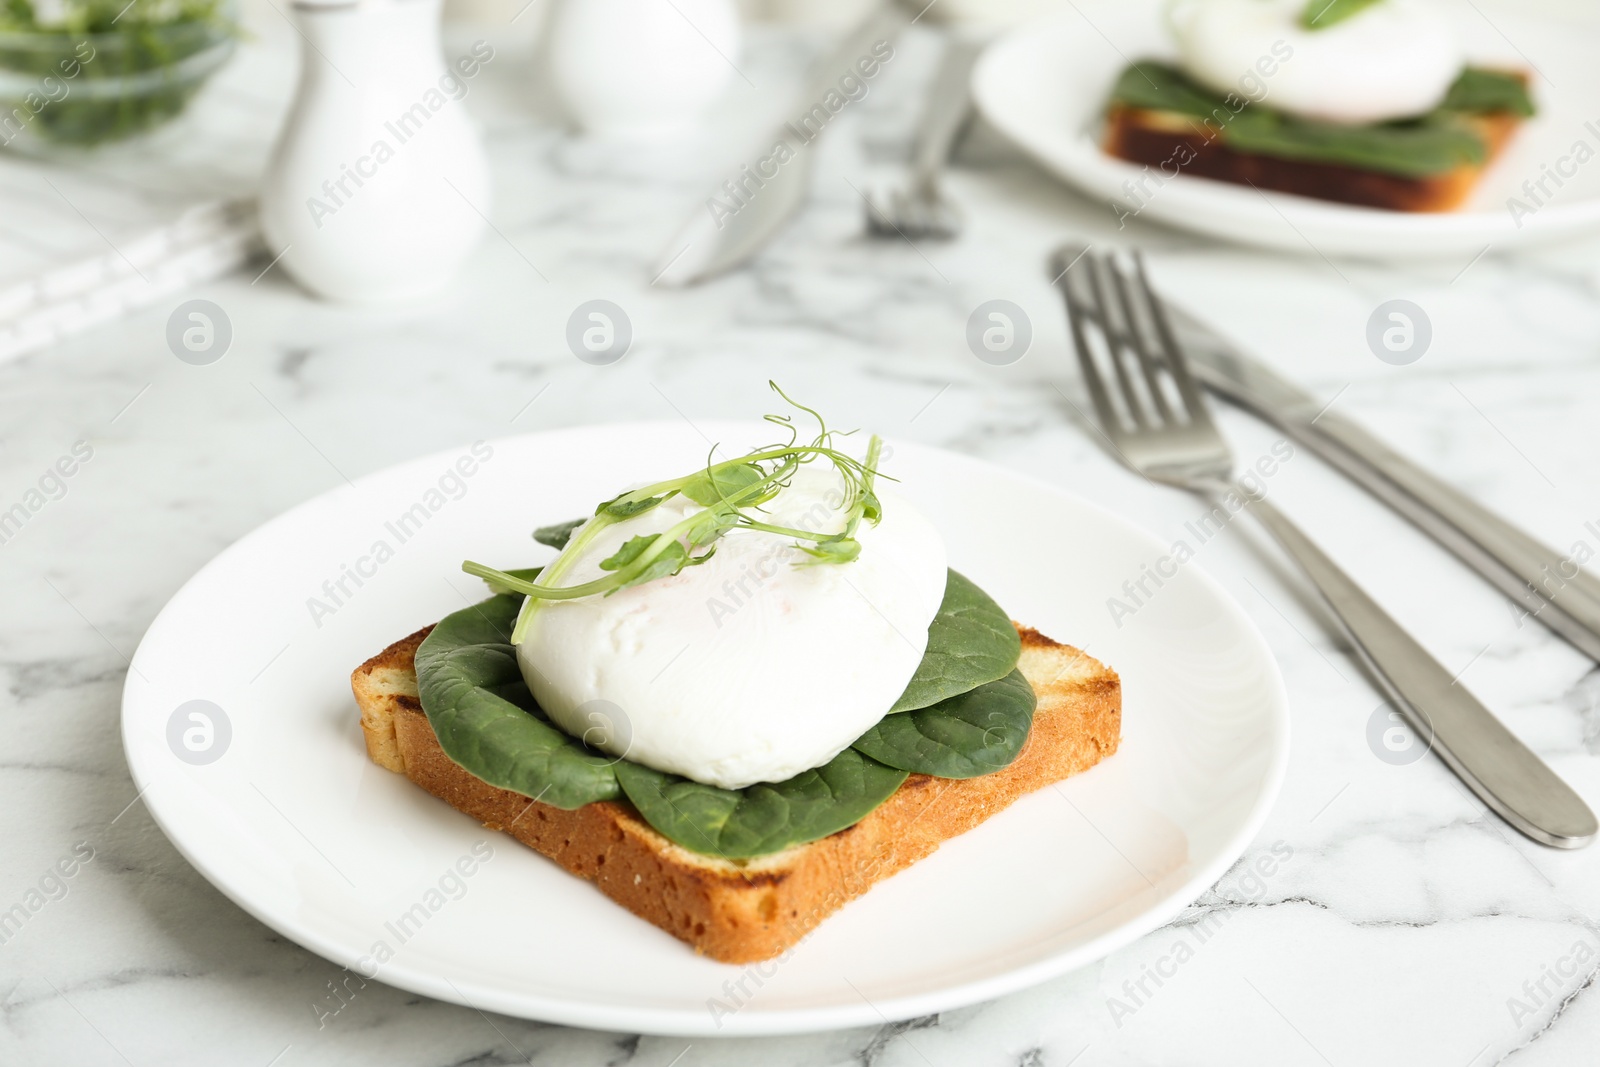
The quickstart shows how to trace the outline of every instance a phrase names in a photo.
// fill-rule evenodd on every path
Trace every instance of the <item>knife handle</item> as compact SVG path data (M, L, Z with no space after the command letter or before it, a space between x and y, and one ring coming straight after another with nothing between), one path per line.
M1589 656L1600 661L1600 580L1582 568L1573 557L1558 553L1413 464L1354 422L1330 413L1299 429L1283 426L1446 547L1540 621Z
M1248 497L1249 509L1279 544L1299 563L1332 610L1358 654L1392 704L1469 788L1487 805L1520 832L1543 844L1566 849L1586 846L1598 831L1595 816L1582 798L1531 751L1306 536L1274 506L1259 497Z
M981 46L951 34L919 122L914 149L914 167L919 180L930 181L944 165L970 113L970 86L972 71L982 51Z
M1553 550L1429 474L1352 421L1319 408L1319 403L1271 370L1250 359L1198 317L1169 304L1169 316L1181 328L1194 359L1195 369L1206 385L1253 412L1316 453L1443 545L1536 619L1590 657L1600 661L1600 579L1583 570L1575 558ZM1589 526L1600 542L1600 529Z

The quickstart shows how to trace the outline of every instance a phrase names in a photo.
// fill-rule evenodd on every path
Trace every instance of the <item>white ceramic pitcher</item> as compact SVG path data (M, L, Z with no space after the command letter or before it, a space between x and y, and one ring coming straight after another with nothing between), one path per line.
M447 285L482 234L490 205L487 161L464 101L494 58L494 49L482 41L448 60L440 54L440 0L298 0L293 14L304 41L299 88L270 160L261 190L261 218L269 252L304 288L331 300L360 302L400 300L433 292Z
M552 81L571 117L587 132L612 137L653 139L669 136L694 123L735 74L742 39L735 0L561 0L552 17L548 47Z

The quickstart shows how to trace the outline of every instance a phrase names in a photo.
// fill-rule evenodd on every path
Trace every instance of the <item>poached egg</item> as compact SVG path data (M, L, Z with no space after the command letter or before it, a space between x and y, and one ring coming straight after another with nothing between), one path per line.
M1284 113L1343 124L1367 124L1422 115L1438 105L1464 67L1464 54L1448 22L1423 0L1384 0L1327 27L1307 29L1300 20L1308 0L1179 0L1169 15L1183 67L1192 78L1218 93L1232 93Z
M745 529L724 534L707 562L609 595L540 603L517 653L522 674L542 709L560 728L617 757L726 789L783 780L830 761L883 716L909 683L924 654L929 628L942 602L947 572L943 539L927 519L903 500L875 486L883 510L878 525L862 521L854 534L862 549L853 562L808 564L792 537ZM844 483L836 470L811 463L762 508L770 524L831 534L846 525ZM680 495L604 530L574 558L559 583L571 586L607 575L598 565L632 537L662 532L703 508Z

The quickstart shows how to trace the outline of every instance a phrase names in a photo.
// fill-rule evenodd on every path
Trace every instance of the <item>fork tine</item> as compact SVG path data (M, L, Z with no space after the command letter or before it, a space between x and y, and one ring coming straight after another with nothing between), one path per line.
M925 214L923 202L914 190L908 189L897 192L897 204L904 217L902 228L909 237L921 238L926 232Z
M1134 258L1139 285L1161 343L1165 363L1172 376L1185 407L1185 413L1190 422L1209 428L1213 426L1208 409L1189 371L1187 360L1173 333L1162 302L1150 282L1142 255L1136 252Z
M887 228L885 218L885 206L881 192L873 188L868 188L863 195L867 225L869 230L874 233L881 234L885 232Z
M1145 330L1124 272L1118 265L1115 256L1107 256L1107 263L1120 304L1127 340L1141 368L1151 401L1163 423L1173 422L1173 416L1161 379L1161 367L1146 341ZM1147 307L1154 301L1148 286L1144 286L1143 298ZM1134 253L1135 263L1141 263L1139 255Z
M895 210L897 225L909 240L921 237L921 218L915 198L903 189L897 189L894 196Z
M1056 276L1056 282L1064 297L1075 350L1082 373L1098 418L1106 433L1114 436L1120 426L1120 421L1112 405L1102 376L1093 356L1084 327L1085 320L1097 321L1097 316L1085 303L1069 275L1075 265L1089 256L1089 250L1085 249L1069 262L1065 262L1067 249L1063 247L1057 254L1056 265L1060 267Z
M1120 307L1124 321L1120 324L1113 323L1106 291L1112 287L1102 282L1102 274L1109 273L1115 279L1119 273L1110 257L1091 253L1085 257L1090 269L1088 275L1099 310L1099 324L1106 341L1113 370L1118 382L1125 407L1136 428L1146 428L1152 424L1128 371L1125 350L1133 346L1127 332L1133 327L1126 321L1127 306Z
M1097 429L1125 464L1145 477L1199 492L1212 493L1232 480L1232 451L1213 425L1176 343L1159 299L1155 296L1142 263L1136 260L1138 278L1122 277L1120 317L1139 326L1136 298L1144 300L1150 328L1142 335L1120 338L1105 299L1108 286L1100 271L1113 270L1112 286L1121 272L1114 262L1105 266L1089 249L1068 245L1057 250L1051 265L1066 301L1072 340L1101 425ZM1148 374L1163 385L1151 335L1160 337L1177 390L1187 408L1187 421L1180 421L1179 412L1156 423L1124 416L1112 403L1121 398L1127 411L1139 412L1140 399L1131 387L1127 360L1140 357ZM1111 374L1102 367L1103 359L1091 344L1091 324L1101 332L1125 398L1112 396L1119 386L1107 384ZM1076 262L1086 259L1085 269L1072 270ZM1078 251L1078 259L1067 261L1073 251ZM1135 346L1133 355L1120 351ZM1153 396L1146 402L1153 407L1157 404Z

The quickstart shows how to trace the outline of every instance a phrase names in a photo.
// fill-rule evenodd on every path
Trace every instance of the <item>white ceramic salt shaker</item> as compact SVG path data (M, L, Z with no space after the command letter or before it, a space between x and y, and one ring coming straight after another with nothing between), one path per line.
M607 136L648 138L668 135L693 123L735 75L741 39L737 8L733 0L561 0L548 34L549 63L555 89L574 120L587 132Z
M490 193L487 160L464 101L496 53L481 41L446 61L440 49L440 0L297 0L292 13L304 41L298 90L270 159L260 195L262 227L271 253L302 286L327 299L355 302L395 301L435 292L450 281L485 229Z

